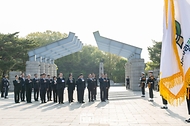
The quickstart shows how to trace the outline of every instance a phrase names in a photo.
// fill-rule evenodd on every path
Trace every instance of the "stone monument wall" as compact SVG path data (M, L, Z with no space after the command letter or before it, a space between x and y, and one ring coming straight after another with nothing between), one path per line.
M129 60L125 66L125 75L126 73L125 77L129 76L130 80L130 89L135 91L139 91L141 90L139 86L137 85L140 83L140 79L139 81L141 74L141 72L145 72L144 71L145 66L144 59L131 59L130 62Z

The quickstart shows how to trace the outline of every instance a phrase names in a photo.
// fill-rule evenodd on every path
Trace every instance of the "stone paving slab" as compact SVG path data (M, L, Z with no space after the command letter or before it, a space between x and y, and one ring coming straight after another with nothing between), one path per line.
M99 89L97 98L98 97L97 101L93 102L88 102L87 94L87 90L85 90L85 104L80 104L75 100L75 102L70 104L68 102L67 90L65 89L64 104L58 104L51 101L45 104L40 104L40 102L35 102L32 98L32 103L28 104L24 102L18 104L14 104L13 93L9 92L9 99L0 99L0 126L185 126L189 125L184 120L188 118L186 102L182 103L182 105L177 107L171 106L169 104L169 110L163 110L159 108L162 106L161 96L160 98L159 92L154 92L154 102L148 102L148 93L146 88L146 97L141 99L141 92L136 91L126 90L125 87L110 87L109 101L104 102L100 102L99 97ZM76 100L76 90L74 96Z

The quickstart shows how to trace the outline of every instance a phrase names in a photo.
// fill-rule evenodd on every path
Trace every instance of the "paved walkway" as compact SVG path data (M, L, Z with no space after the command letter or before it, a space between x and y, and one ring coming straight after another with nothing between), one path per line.
M33 103L29 104L26 103L14 104L13 93L9 93L9 99L0 99L0 126L62 126L185 126L189 125L184 120L188 117L186 103L185 101L181 106L177 107L169 106L169 110L163 110L159 108L162 106L161 98L158 92L154 92L154 103L148 102L148 94L146 90L146 98L140 98L141 92L134 92L130 90L126 90L125 87L111 87L109 101L105 102L100 102L99 97L99 91L98 94L98 100L93 103L91 101L89 104L87 97L87 89L85 95L85 104L79 104L76 99L74 103L69 104L67 100L67 90L65 90L65 104L57 104L50 102L43 104L33 101ZM76 97L76 91L74 95Z

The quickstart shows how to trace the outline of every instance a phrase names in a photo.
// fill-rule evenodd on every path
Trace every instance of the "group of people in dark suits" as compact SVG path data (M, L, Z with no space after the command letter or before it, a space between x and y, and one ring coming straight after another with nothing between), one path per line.
M97 88L98 84L97 83L97 79L94 73L88 75L87 81L83 78L83 74L82 73L78 76L77 80L75 80L71 72L67 80L63 77L63 73L59 73L58 77L55 76L51 79L50 75L45 76L47 75L45 73L41 74L39 79L37 74L34 74L34 78L32 80L30 74L28 74L25 79L25 76L23 72L20 76L18 75L15 76L15 80L13 81L14 89L14 97L15 103L20 103L20 101L23 102L25 101L25 95L26 97L26 102L29 103L33 103L31 102L32 96L32 89L34 93L34 101L38 101L40 95L41 103L46 103L48 101L52 101L52 94L53 96L53 102L55 103L64 104L64 90L67 85L68 95L68 99L69 103L73 102L73 94L76 86L77 90L77 99L79 103L85 103L84 100L84 94L85 88L87 87L88 90L88 94L89 102L93 102L96 98L97 92ZM99 78L100 84L100 91L101 101L103 102L108 99L108 93L110 85L110 81L107 77L107 74L102 74L102 78ZM87 86L86 87L86 81L87 85ZM46 100L47 97L47 101Z
M3 98L7 99L9 87L10 85L8 78L8 76L6 75L4 76L3 76L0 88L1 90L1 98L5 97Z

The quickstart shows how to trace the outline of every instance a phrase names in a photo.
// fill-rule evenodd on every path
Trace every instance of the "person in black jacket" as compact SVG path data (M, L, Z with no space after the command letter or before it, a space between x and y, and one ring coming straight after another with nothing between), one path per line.
M188 84L187 89L186 99L187 105L188 114L190 117L190 84ZM190 118L188 119L184 120L188 123L190 123Z
M48 101L52 101L52 83L53 81L50 77L50 75L47 75L48 79L47 78L48 83L47 87L48 85L47 90L47 95Z
M149 97L150 97L149 101L153 102L153 92L154 80L154 76L153 75L149 75L151 76L147 79L147 83L149 90Z
M92 76L90 73L87 80L87 82L88 86L87 84L88 94L89 102L92 101L93 102L94 101L93 98L94 90L95 86L93 82Z
M55 76L54 75L52 83L53 95L53 99L54 103L57 103L57 95L58 97L57 90L57 77Z
M78 99L79 103L85 103L84 100L84 91L86 86L85 81L83 78L83 74L80 74L77 84L77 85Z
M93 95L93 99L96 100L97 90L97 85L98 87L96 75L93 73L92 74L92 78L93 84L95 87L94 88Z
M21 102L24 102L25 100L25 74L23 72L20 77L19 78L19 79L21 83L21 95L20 93L21 98Z
M57 79L57 86L58 96L59 104L64 104L63 99L64 101L63 97L64 98L63 94L64 96L65 82L65 78L63 78L63 73L60 73L58 78Z
M106 95L105 99L108 100L109 100L108 97L110 85L110 80L111 79L107 78L107 73L105 74L105 78L106 82L105 80L106 86Z
M7 99L9 87L10 83L9 85L8 75L5 75L2 81L2 82L4 89L4 98Z
M40 80L40 93L41 103L46 103L46 98L45 95L46 97L47 85L47 80L45 79L46 75L44 72L42 75L42 78Z
M15 79L13 82L14 88L14 97L15 103L21 103L19 101L19 97L21 89L21 84L19 78L18 74L17 76L16 74Z
M4 86L4 82L5 76L3 76L1 83L1 98L5 97L4 96L5 91Z
M99 77L100 87L100 98L102 102L105 102L106 96L106 80L103 73L102 72L100 79Z
M34 100L37 101L38 101L39 95L39 93L40 81L37 74L34 74L35 79L34 77L33 79L33 83L34 95Z
M146 77L144 72L141 73L141 74L139 87L141 87L142 95L141 97L145 97L145 89Z
M28 74L27 79L25 81L26 97L27 104L28 103L32 103L31 100L32 88L33 82L31 78L31 76L32 75Z
M70 72L69 77L67 81L68 88L67 86L68 92L68 97L69 103L72 102L73 102L73 92L75 88L75 80L72 75L72 72L71 74Z

